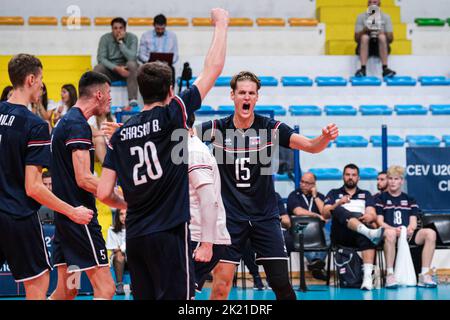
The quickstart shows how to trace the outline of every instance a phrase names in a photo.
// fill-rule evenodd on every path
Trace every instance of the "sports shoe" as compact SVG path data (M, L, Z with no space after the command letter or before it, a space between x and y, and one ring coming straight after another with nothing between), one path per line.
M314 259L308 266L308 270L323 269L325 266L325 262L322 260L318 259Z
M380 228L372 230L371 229L370 235L372 236L369 238L374 245L378 245L381 241L383 238L384 232L384 228Z
M265 289L265 287L260 276L256 276L255 278L254 276L254 284L253 289L256 290L261 291Z
M388 68L385 68L383 71L383 77L392 77L396 75L396 72Z
M386 289L394 289L398 287L398 284L395 278L395 275L393 274L388 274L386 277L386 286L385 284Z
M118 283L116 285L116 295L125 295L124 286L122 282Z
M320 269L314 269L312 270L312 274L313 278L324 281L327 281L328 279L326 271L322 268Z
M437 287L437 283L433 281L432 276L431 274L427 273L423 274L419 274L419 280L417 285L420 287L429 288L435 288Z
M371 291L373 288L373 280L372 275L368 275L370 276L364 276L362 286L361 285L361 290Z
M355 77L365 77L366 75L366 71L362 69L358 69L355 74Z

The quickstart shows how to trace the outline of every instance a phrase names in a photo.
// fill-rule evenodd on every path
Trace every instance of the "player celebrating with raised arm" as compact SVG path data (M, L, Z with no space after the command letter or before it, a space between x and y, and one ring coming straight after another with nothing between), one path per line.
M84 226L76 225L64 216L55 216L55 223L56 229L54 243L53 262L58 268L58 284L50 299L58 300L74 299L77 294L77 289L68 287L70 273L85 271L94 289L94 299L112 299L115 291L115 286L110 272L105 244L97 218L95 199L99 178L93 175L95 150L92 140L92 132L87 120L94 115L102 115L109 112L111 99L110 94L110 80L102 74L90 71L83 74L79 82L79 98L77 102L58 123L52 134L52 179L54 193L72 205L83 205L95 211L94 217L88 225ZM126 210L126 203L116 192L111 197L103 202L110 206Z
M168 65L158 62L147 63L140 67L138 74L139 89L144 101L144 107L141 113L128 120L111 138L98 191L99 200L108 200L112 194L117 178L123 190L125 199L128 203L127 220L127 253L133 288L134 299L169 299L173 300L190 299L194 296L193 280L190 276L192 264L188 227L190 217L189 204L188 164L184 161L176 162L173 156L180 142L172 136L175 130L181 129L187 138L187 118L201 106L201 102L212 87L223 69L225 58L228 23L228 12L222 9L213 9L210 14L215 27L212 43L205 59L204 68L192 87L182 92L180 97L175 96L171 83L172 71Z
M50 140L47 123L29 111L27 107L30 103L39 101L42 91L42 65L39 59L31 55L25 54L18 54L11 59L8 65L8 72L14 91L8 101L0 103L0 265L7 261L15 280L24 284L27 299L45 299L49 284L49 272L52 268L44 240L42 228L37 212L41 204L60 213L77 224L87 224L92 219L93 211L81 206L75 208L61 200L45 187L42 181L42 167L49 167L50 153Z
M235 106L235 113L228 117L203 123L198 131L203 141L212 141L222 180L222 194L227 216L227 228L231 236L232 245L226 247L225 253L213 273L213 286L211 299L227 299L230 290L236 266L240 263L243 247L249 237L257 255L256 262L263 265L269 283L276 295L277 299L297 299L289 281L286 250L283 238L272 176L271 159L277 143L285 147L316 153L325 149L330 141L338 137L338 129L333 123L322 129L322 135L314 139L309 139L296 133L288 126L280 122L254 113L260 87L260 81L253 73L245 71L234 76L231 81L231 97Z

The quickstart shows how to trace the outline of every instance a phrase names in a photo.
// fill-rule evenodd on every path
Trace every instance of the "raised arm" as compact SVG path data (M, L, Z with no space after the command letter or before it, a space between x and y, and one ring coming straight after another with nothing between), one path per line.
M322 129L322 134L318 137L311 139L299 134L292 134L290 138L289 147L292 149L303 150L312 153L316 153L320 152L325 149L328 145L330 141L335 140L339 133L338 128L335 124L330 124Z
M226 10L220 8L216 8L211 10L211 19L214 26L214 33L211 45L206 56L203 69L194 83L197 87L203 100L212 87L214 86L215 82L221 73L223 69L225 61L227 40L227 33L229 20L229 16Z

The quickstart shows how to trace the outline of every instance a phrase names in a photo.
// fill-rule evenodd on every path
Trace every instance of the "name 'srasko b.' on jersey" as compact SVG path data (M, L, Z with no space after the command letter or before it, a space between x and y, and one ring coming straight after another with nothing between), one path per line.
M203 141L212 141L214 154L220 170L222 185L222 195L228 218L237 221L259 221L279 216L274 187L272 161L278 150L277 146L289 147L290 137L295 131L285 124L275 120L255 114L254 123L246 130L236 129L233 122L233 115L228 117L203 123L198 131Z
M94 163L95 149L92 140L92 132L88 123L81 110L75 106L70 109L60 120L52 133L52 157L51 166L53 191L59 198L73 206L77 207L82 205L96 212L95 198L93 194L79 187L76 180L72 154L76 150L85 150L89 151L90 157L90 172L94 173ZM58 215L59 218L67 219L61 215Z
M125 199L128 204L127 217L127 239L133 238L170 229L189 221L189 199L187 142L188 136L186 121L187 117L201 106L201 99L198 89L194 86L176 97L166 106L158 106L146 111L143 111L129 119L122 127L115 132L111 140L103 166L115 171L118 177L118 181L123 190Z
M50 140L48 124L28 110L26 106L2 102L0 105L0 213L10 215L17 218L22 218L33 214L40 208L40 204L27 196L25 189L25 170L27 165L33 165L45 167L49 167L50 153Z

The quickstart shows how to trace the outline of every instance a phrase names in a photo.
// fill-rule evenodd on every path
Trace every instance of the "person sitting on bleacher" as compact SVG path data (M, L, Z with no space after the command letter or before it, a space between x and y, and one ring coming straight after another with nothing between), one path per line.
M142 34L140 42L138 58L141 63L147 63L149 60L151 52L166 53L173 53L173 59L171 67L172 71L172 85L174 85L175 74L175 70L173 66L178 60L178 46L177 37L175 33L166 29L167 22L167 18L162 14L158 14L153 20L154 30L149 30Z
M287 205L289 214L300 216L309 216L318 218L322 220L324 224L328 221L321 216L324 204L325 196L317 191L316 182L316 178L314 174L307 171L301 178L300 184L300 188L290 193L288 197L288 201ZM325 265L326 252L306 252L305 256L309 264L308 269L312 271L313 277L320 280L327 280L327 275L324 269ZM329 228L324 229L327 242L329 242Z
M97 55L98 65L94 67L94 71L104 74L112 81L126 80L127 84L128 96L129 103L128 107L133 107L138 105L137 98L138 89L137 80L137 70L138 68L137 59L138 39L136 35L126 31L126 21L122 18L118 17L111 20L112 32L101 36Z
M388 68L388 56L390 52L390 45L393 41L393 29L390 16L383 12L381 12L381 22L378 30L369 30L367 23L369 16L367 12L359 15L356 22L355 29L355 40L357 43L356 54L360 57L361 68L356 72L355 76L359 77L366 76L366 67L369 56L373 56L380 57L382 63L383 71L382 73L383 77L392 77L397 73ZM368 6L372 6L374 5L380 7L381 3L381 0L368 0Z
M387 179L387 172L385 171L380 171L377 176L377 189L378 191L374 196L375 201L379 195L380 196L383 192L387 191L388 184Z
M121 295L125 294L123 282L123 277L126 261L126 230L125 226L126 214L126 209L116 210L114 217L114 224L108 230L108 234L106 244L106 248L113 251L111 259L116 277L116 294Z
M367 226L376 221L376 217L375 204L373 198L369 191L363 190L357 187L359 180L359 168L353 164L349 164L344 167L343 178L345 185L338 189L332 189L327 195L324 203L325 205L322 214L325 219L332 217L331 234L331 240L334 245L355 248L362 252L364 275L361 289L366 290L373 290L373 285L372 271L374 267L375 249L378 244L382 239L384 228L372 229Z
M423 246L422 257L422 268L419 277L418 286L422 287L433 288L437 285L433 280L430 272L430 268L436 244L436 232L429 228L417 229L417 224L418 206L413 198L402 192L402 188L404 181L404 168L400 166L391 166L387 172L388 178L388 191L381 194L376 204L376 209L378 217L378 224L385 228L384 237L384 250L387 269L386 284L386 288L394 288L398 286L395 277L393 268L396 254L396 249L397 239L400 234L401 226L407 227L407 236L411 245Z
M54 222L54 211L45 206L41 206L38 212L39 219L42 224L53 224ZM51 173L48 169L44 169L42 173L42 181L44 185L48 190L52 191L52 182Z

